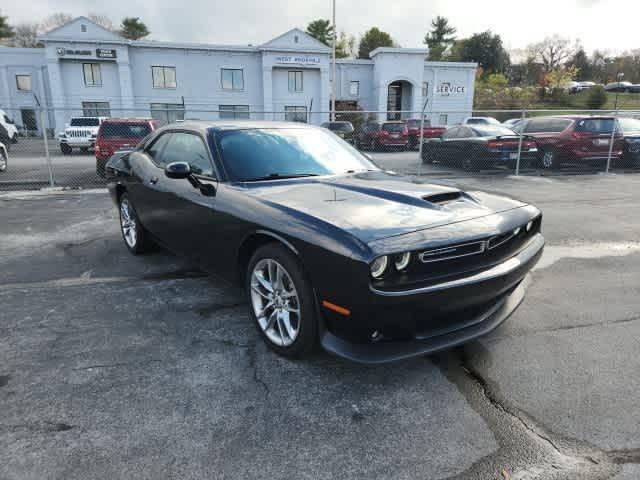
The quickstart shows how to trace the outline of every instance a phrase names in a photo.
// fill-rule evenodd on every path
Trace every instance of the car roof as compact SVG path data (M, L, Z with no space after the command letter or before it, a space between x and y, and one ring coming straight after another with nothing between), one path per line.
M108 118L102 123L138 123L136 124L142 123L156 121L158 120L151 118Z
M320 127L313 125L300 122L270 121L244 120L187 120L177 123L173 123L165 125L157 131L176 130L192 130L201 132L212 131L228 131L241 130L264 129L289 129L293 128L298 129L319 129Z

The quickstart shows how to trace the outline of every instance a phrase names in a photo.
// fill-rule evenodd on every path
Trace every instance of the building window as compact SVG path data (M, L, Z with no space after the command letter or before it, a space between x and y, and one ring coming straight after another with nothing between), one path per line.
M32 91L32 79L31 75L16 75L16 81L17 89L20 91Z
M243 69L226 69L222 68L221 71L221 77L222 89L227 90L244 90L244 86Z
M288 88L289 92L303 92L303 71L288 71Z
M307 106L285 106L285 120L288 121L307 123Z
M152 66L153 88L163 88L174 89L177 87L176 76L176 71L175 67L165 66Z
M448 122L448 115L446 114L440 114L439 119L439 126L447 126Z
M83 116L88 117L110 117L110 106L109 102L82 102Z
M81 32L85 33L87 30L87 28L85 24L81 24Z
M429 83L427 82L423 82L422 87L422 95L423 97L427 97L428 95L429 87Z
M359 81L351 81L350 84L349 88L349 92L350 96L359 96Z
M185 108L183 104L155 103L150 103L151 117L160 120L166 123L173 123L179 120L184 120Z
M219 119L248 119L250 118L248 105L219 105Z
M84 82L86 86L102 86L101 72L100 63L83 63Z

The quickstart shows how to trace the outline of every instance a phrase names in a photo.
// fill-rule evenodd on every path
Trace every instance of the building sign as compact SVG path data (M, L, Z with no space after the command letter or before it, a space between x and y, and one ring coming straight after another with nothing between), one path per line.
M99 48L97 49L96 50L96 57L98 58L115 59L117 55L117 53L115 49L105 49Z
M320 64L320 57L299 55L283 55L276 57L276 63L283 64L293 64L312 65L316 65Z
M75 56L92 56L93 54L94 53L90 50L74 49L66 49L62 47L58 47L56 50L57 55L60 56L68 56L66 55Z
M437 94L441 96L455 96L462 97L466 96L466 86L462 85L456 85L450 82L441 82L438 86L436 90Z

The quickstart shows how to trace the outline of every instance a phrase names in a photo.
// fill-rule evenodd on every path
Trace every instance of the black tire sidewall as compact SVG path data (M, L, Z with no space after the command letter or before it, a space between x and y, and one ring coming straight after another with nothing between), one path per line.
M287 248L277 242L273 242L262 246L256 250L249 261L245 277L245 290L248 302L249 314L260 335L270 349L281 355L289 357L301 357L312 351L317 341L318 333L318 323L315 305L315 299L312 287L297 257ZM251 275L256 264L263 259L270 259L274 260L284 267L294 284L299 297L301 316L301 322L298 335L292 345L284 347L272 343L261 328L255 315L251 299Z

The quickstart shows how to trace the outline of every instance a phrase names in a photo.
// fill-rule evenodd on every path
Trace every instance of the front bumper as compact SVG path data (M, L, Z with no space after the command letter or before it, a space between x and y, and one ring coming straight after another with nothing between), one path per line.
M391 362L432 353L468 342L493 330L510 316L520 304L524 296L525 286L524 279L543 253L544 238L538 233L518 254L493 267L470 276L407 291L384 292L371 289L371 311L359 313L358 318L341 319L343 323L351 324L350 332L334 328L322 330L319 343L330 353L359 363L376 364ZM367 336L349 335L357 331ZM340 320L331 323L333 328ZM373 337L371 332L379 332Z
M58 137L58 144L65 144L71 147L82 148L90 148L94 147L96 139L94 138L62 137Z

